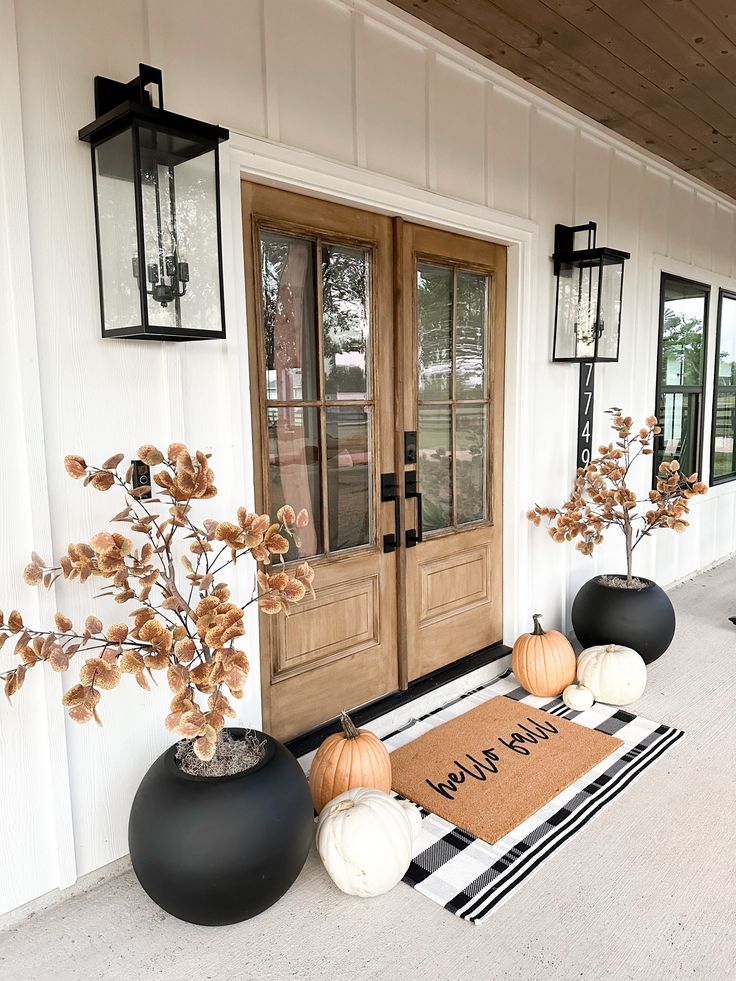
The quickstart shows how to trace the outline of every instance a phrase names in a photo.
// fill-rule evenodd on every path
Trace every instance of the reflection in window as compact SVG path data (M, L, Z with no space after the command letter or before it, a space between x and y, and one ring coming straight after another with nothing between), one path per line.
M460 399L470 399L484 398L486 394L486 330L488 315L487 306L488 276L462 270L457 270L456 324L455 329L456 397Z
M418 361L418 477L422 494L423 529L426 533L488 519L488 450L489 384L488 345L490 280L488 274L423 260L417 263L416 288L416 318Z
M330 551L336 551L368 544L371 537L371 500L370 409L365 406L328 407L326 412L327 469Z
M418 330L419 388L419 400L445 400L451 398L452 350L453 283L453 270L421 261L417 266L416 293Z
M268 230L261 230L261 292L268 440L268 508L273 517L284 502L310 513L310 526L300 530L301 545L291 544L287 561L371 544L373 537L373 477L371 451L370 273L371 251ZM320 332L323 356L320 364Z
M717 344L717 356L713 421L713 435L711 481L736 478L736 296L722 291L720 295Z
M314 400L318 395L316 323L316 308L314 296L314 242L265 230L261 235L261 261L263 317L266 372L266 396L270 401Z
M486 429L487 405L464 405L456 407L455 418L456 502L456 524L463 524L479 521L486 517L486 502L487 498L485 461L486 457L487 435Z
M369 397L368 384L368 352L369 330L368 299L368 257L366 251L347 247L330 245L323 248L322 269L325 392L328 399L365 399Z
M321 515L319 418L317 408L296 406L297 407L268 407L267 412L269 453L268 462L269 496L270 513L274 516L282 504L290 504L297 513L304 507L310 514L310 524L300 531L301 544L298 548L290 538L290 551L285 557L285 561L316 555L321 551Z
M429 532L447 528L452 524L451 509L452 463L452 427L450 406L420 406L418 416L418 465L422 494L422 508L423 530Z
M662 278L659 366L657 412L663 432L656 442L655 455L655 474L660 463L677 459L686 475L701 470L701 442L705 339L709 287L665 274Z

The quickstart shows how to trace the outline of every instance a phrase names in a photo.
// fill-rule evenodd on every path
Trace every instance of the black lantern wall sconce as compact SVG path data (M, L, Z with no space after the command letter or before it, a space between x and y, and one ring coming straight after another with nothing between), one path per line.
M91 145L102 329L102 336L177 341L225 337L220 211L219 144L230 137L227 129L164 110L161 70L140 64L138 77L127 84L98 76L94 82L96 119L79 131L79 139Z
M556 225L553 260L556 279L556 290L553 361L579 363L580 370L577 467L587 466L591 457L595 370L595 363L618 361L619 351L624 265L631 253L596 246L597 226L595 222L576 226ZM575 250L575 234L587 233L587 248Z

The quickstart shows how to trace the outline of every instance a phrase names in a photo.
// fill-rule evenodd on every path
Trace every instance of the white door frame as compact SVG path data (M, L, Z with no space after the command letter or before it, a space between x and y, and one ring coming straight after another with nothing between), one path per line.
M528 607L528 521L523 517L532 495L532 467L524 447L523 435L531 421L528 385L533 338L531 334L536 286L534 272L539 244L538 227L534 222L470 202L461 201L382 175L280 144L232 132L223 157L223 239L232 246L224 249L229 348L237 351L237 374L244 445L252 446L246 320L244 263L240 183L243 178L416 222L505 245L508 250L505 383L504 400L503 617L505 642L513 641L526 622ZM252 658L250 696L247 714L260 718L260 684L258 658ZM254 499L252 453L243 462L249 498ZM253 614L248 625L248 635L257 641L258 631L257 614Z

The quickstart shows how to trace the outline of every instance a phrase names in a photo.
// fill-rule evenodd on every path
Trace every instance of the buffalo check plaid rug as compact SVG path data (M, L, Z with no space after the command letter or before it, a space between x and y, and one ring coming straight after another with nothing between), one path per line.
M422 829L415 846L415 854L403 881L459 917L480 924L518 889L545 861L576 834L685 734L680 730L643 719L624 710L598 703L582 713L569 710L559 697L551 700L529 695L508 671L506 675L472 691L383 738L389 752L499 694L620 738L624 744L492 846L421 807Z

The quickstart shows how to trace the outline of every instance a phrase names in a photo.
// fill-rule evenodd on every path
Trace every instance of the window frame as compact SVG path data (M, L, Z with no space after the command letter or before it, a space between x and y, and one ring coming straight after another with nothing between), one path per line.
M714 369L711 426L709 486L715 486L736 480L736 469L726 475L715 476L715 467L716 420L719 390L719 372L723 299L736 300L736 292L721 287L719 288L713 363ZM730 386L730 387L736 395L736 386ZM736 438L736 428L733 434Z
M255 264L255 311L259 398L260 442L264 460L268 460L268 410L286 408L314 409L318 412L320 461L319 476L321 530L318 544L321 550L310 556L297 556L286 559L287 566L306 561L313 565L323 560L337 559L380 549L379 537L378 454L378 435L376 428L378 339L374 331L377 315L377 299L375 287L375 270L377 242L373 239L327 230L315 224L266 218L254 213L252 229ZM315 312L317 388L313 399L273 399L268 397L266 377L265 326L263 305L262 244L264 232L310 241L313 248L313 281ZM327 398L325 380L322 263L324 248L330 245L364 251L368 258L368 272L370 341L366 368L367 398L354 400ZM330 547L327 440L326 422L328 409L339 407L364 407L369 409L369 427L368 442L372 471L369 487L371 505L368 542L336 550ZM262 488L264 509L271 515L274 511L267 467Z
M444 536L458 534L467 529L493 525L492 473L488 468L493 452L493 416L494 408L493 385L493 355L494 301L496 286L496 268L427 250L416 250L412 253L413 267L412 291L413 314L413 341L418 358L419 334L419 306L417 300L417 276L420 264L425 264L451 270L451 358L450 389L448 399L424 399L420 397L420 373L417 368L414 383L417 435L420 429L419 421L421 408L445 407L450 409L450 455L451 459L450 482L450 523L444 527L424 530L424 536L431 540ZM483 397L463 399L457 398L456 320L457 276L461 271L485 277L487 282L485 319L486 393ZM486 464L484 505L485 515L479 519L457 523L456 428L457 409L464 406L481 406L485 408L485 444ZM417 477L421 485L421 464L418 457L416 467Z
M661 425L664 421L659 419L662 398L663 394L700 394L699 419L696 426L697 434L697 443L694 461L695 469L699 476L702 474L703 450L705 431L705 399L708 371L708 343L710 307L712 288L709 283L705 283L662 270L660 276L659 313L657 345L655 404L655 413ZM705 296L703 327L702 356L702 376L700 385L684 385L678 386L662 385L662 366L665 298L665 288L668 281L702 289ZM656 487L658 470L658 463L664 432L654 438L653 448L652 488Z

